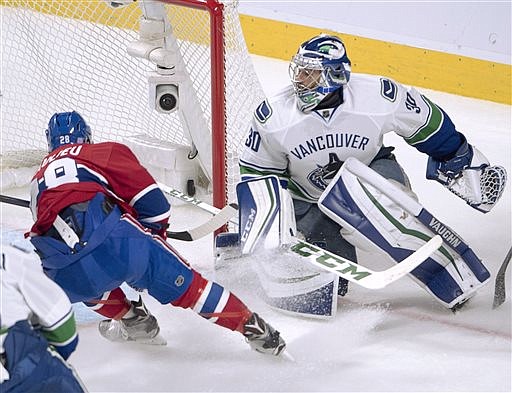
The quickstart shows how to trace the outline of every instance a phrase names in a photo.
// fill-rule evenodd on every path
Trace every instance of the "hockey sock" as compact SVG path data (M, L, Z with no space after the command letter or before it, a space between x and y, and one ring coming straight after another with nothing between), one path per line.
M242 331L245 323L252 314L252 313L243 302L230 292L217 283L208 280L204 278L198 273L194 271L194 277L190 286L182 296L170 304L184 308L190 308L204 318L216 324L232 330Z
M131 309L131 304L120 287L115 289L104 293L100 299L95 299L88 302L84 302L85 305L99 314L108 318L118 320L126 316Z

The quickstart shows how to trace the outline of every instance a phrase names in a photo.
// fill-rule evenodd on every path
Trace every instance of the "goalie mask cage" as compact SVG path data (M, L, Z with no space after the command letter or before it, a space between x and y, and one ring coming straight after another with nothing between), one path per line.
M31 0L1 0L1 131L2 187L7 188L28 181L22 169L35 166L46 153L47 147L44 131L51 115L56 112L78 110L92 128L94 142L111 141L123 142L127 137L141 134L154 144L167 143L197 147L204 171L210 179L214 205L221 208L234 194L234 187L238 179L238 156L253 111L264 96L250 59L240 25L236 1L198 0L164 0L165 7L185 70L194 98L192 102L182 101L182 87L180 83L180 112L191 112L186 120L177 112L163 115L148 106L148 73L156 69L149 61L127 55L127 44L139 38L138 28L142 12L137 2L122 8L113 8L103 1ZM196 126L202 133L191 140L189 129L198 118L202 119ZM208 150L199 148L198 143L206 143Z

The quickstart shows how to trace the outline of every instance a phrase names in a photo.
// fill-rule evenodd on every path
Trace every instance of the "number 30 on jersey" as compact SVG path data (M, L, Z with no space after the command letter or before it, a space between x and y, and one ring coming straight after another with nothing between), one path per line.
M259 133L251 128L250 132L245 142L245 145L254 151L257 152L259 148L261 141L261 137Z

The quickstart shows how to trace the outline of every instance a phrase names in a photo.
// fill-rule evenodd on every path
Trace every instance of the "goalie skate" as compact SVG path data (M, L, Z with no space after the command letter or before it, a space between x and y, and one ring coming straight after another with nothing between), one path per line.
M132 309L136 315L130 318L118 320L109 319L100 321L98 328L101 335L108 340L114 342L134 342L152 345L167 345L166 340L159 334L160 330L157 320L146 308L140 297L138 301L132 301Z
M245 324L243 334L251 347L253 349L258 352L278 356L284 349L286 345L279 332L276 330L255 313L254 312Z

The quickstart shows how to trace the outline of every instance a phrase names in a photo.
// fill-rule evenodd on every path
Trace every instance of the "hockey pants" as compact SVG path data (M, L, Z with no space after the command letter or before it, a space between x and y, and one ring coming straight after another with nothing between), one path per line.
M78 208L73 211L72 207L65 210L67 216L62 217L73 226L81 241L72 249L65 243L54 236L38 236L31 239L42 260L43 267L47 275L63 288L72 302L84 302L101 297L104 292L117 288L124 282L137 289L147 289L150 294L163 304L169 303L181 297L189 287L193 279L193 271L183 259L170 246L166 241L143 227L130 214L122 214L118 206L110 203L103 194L98 194L83 208Z

